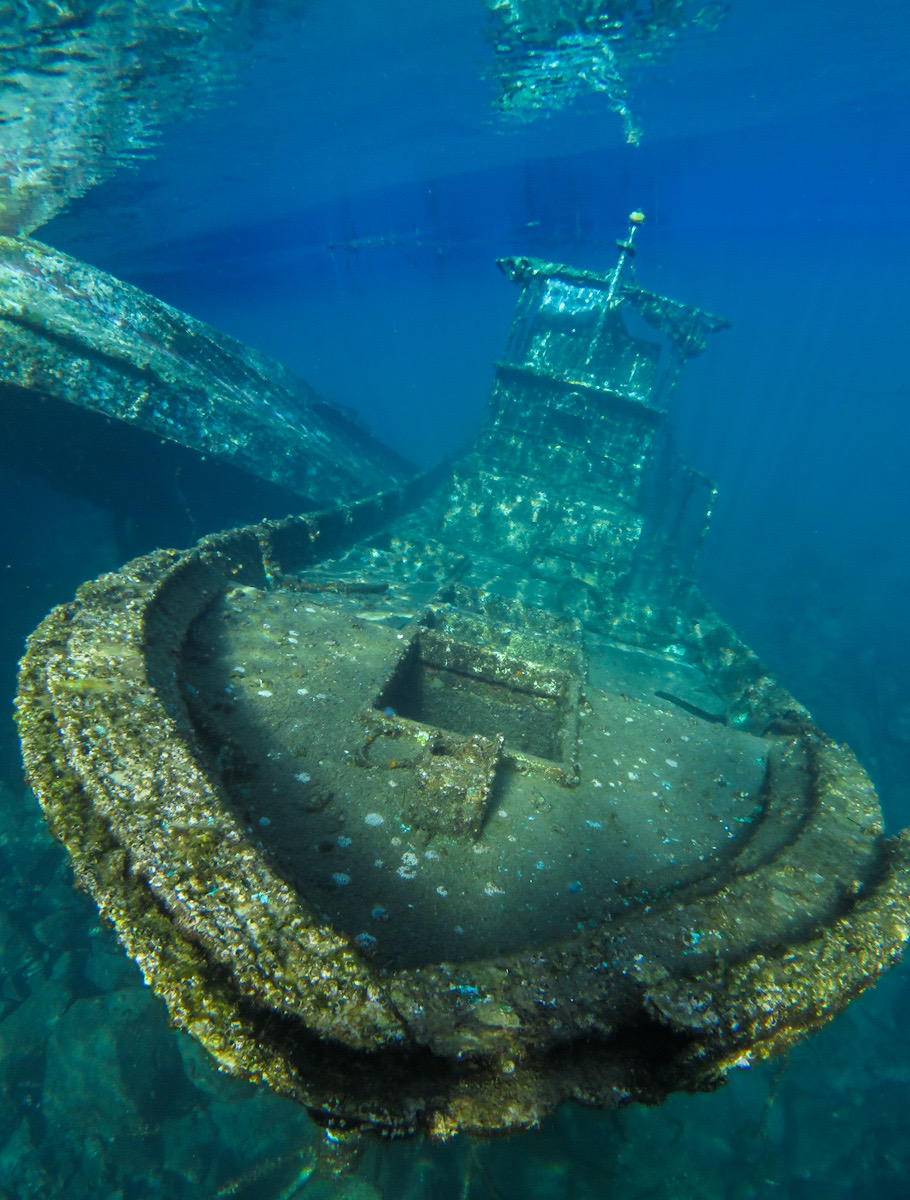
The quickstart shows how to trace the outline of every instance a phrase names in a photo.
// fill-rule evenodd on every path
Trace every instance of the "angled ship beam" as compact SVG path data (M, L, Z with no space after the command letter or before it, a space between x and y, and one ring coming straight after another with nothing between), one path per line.
M209 460L235 471L237 482L260 480L301 509L348 501L405 481L412 473L411 466L369 434L352 416L330 403L279 363L109 275L28 238L0 237L0 405L6 426L35 441L34 430L61 427L71 441L99 442L113 426L123 435L112 453L127 458L127 468L136 469L164 443L184 453L173 462Z

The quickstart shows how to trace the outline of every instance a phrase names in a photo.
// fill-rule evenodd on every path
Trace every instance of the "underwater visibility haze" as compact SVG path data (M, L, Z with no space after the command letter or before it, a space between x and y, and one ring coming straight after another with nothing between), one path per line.
M4 499L2 672L15 713L0 737L0 1196L305 1198L904 1197L910 1187L908 977L900 958L910 929L910 706L907 272L910 17L892 3L647 0L257 0L54 4L0 4L0 478Z

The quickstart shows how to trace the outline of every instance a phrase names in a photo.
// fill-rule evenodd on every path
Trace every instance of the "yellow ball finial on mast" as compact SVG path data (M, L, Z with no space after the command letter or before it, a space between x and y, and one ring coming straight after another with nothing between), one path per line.
M635 249L633 243L634 235L637 229L646 220L643 212L635 209L629 216L630 226L626 241L617 241L617 247L620 252L619 259L613 273L612 280L607 295L607 301L612 302L616 293L622 271L628 259L635 256Z

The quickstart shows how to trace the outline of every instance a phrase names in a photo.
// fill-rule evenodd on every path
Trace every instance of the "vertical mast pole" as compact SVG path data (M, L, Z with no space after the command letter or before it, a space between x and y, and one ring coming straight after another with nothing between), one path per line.
M620 281L622 271L628 259L635 256L633 241L636 230L646 220L643 212L636 210L629 215L630 226L626 240L617 242L620 254L617 264L614 270L610 286L606 297L607 305L611 304Z

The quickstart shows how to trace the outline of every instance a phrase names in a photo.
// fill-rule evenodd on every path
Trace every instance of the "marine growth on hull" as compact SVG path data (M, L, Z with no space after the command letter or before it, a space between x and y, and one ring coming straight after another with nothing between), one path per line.
M637 287L629 268L637 213L615 271L601 275L523 258L500 264L521 290L517 315L475 448L453 471L323 512L212 535L187 552L158 552L86 586L32 635L22 669L17 712L29 778L77 873L178 1023L193 1032L228 1070L273 1084L331 1125L441 1136L526 1129L568 1097L603 1106L716 1086L731 1068L782 1050L835 1014L900 954L909 930L907 835L886 840L874 788L848 748L834 744L706 605L693 583L693 565L706 525L711 485L676 458L666 422L666 401L680 367L725 322Z

